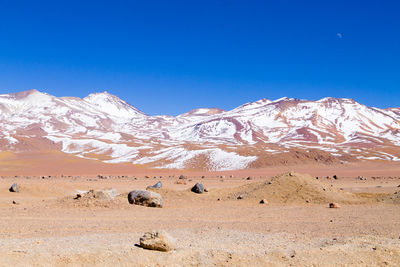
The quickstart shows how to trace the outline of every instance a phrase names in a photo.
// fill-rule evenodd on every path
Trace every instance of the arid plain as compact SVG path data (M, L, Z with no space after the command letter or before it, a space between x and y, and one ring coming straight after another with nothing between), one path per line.
M64 173L57 173L55 164L42 165L39 169L30 169L16 176L3 170L0 191L0 266L86 266L90 265L151 266L332 266L400 266L400 192L400 164L383 162L334 165L284 166L250 170L216 172L161 170L149 170L128 165L93 163L89 168L74 162L63 166ZM175 250L168 252L161 252L144 249L138 246L139 238L149 230L165 230L175 239ZM145 189L159 181L164 185L161 189L152 189L162 195L164 203L162 209L128 204L127 193L134 189ZM119 194L114 200L74 198L80 191L106 189L115 188ZM202 183L209 191L202 194L195 194L189 190L197 182ZM9 187L14 183L18 183L19 193L9 192ZM337 202L341 208L329 208L329 202ZM183 174L188 178L182 180L177 177ZM260 204L260 199L265 199L268 204Z

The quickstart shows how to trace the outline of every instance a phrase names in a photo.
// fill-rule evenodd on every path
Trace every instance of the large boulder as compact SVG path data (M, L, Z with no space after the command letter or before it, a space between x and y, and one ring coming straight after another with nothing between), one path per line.
M191 191L195 193L202 194L200 193L204 193L205 190L203 184L199 183L197 183L192 187Z
M12 184L12 185L9 189L10 192L19 192L18 185L16 183Z
M162 182L160 181L158 182L152 186L149 186L145 189L147 189L156 188L154 189L162 188Z
M163 231L154 231L152 232L148 232L144 234L145 235L140 238L140 245L142 248L161 251L165 252L173 250L175 246L175 240L167 233Z
M162 208L163 204L162 196L156 192L144 190L132 190L128 195L128 200L130 204L140 205L150 207L157 207Z

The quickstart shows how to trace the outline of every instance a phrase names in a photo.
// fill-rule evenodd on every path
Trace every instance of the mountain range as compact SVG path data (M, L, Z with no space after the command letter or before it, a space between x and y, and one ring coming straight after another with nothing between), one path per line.
M229 111L213 108L201 108L176 116L150 116L114 95L105 92L91 94L85 98L69 97L57 97L35 90L0 95L0 151L18 154L48 151L60 151L77 157L101 161L107 163L119 163L126 162L152 168L227 170L261 167L284 164L317 163L331 164L358 161L375 160L400 161L400 108L383 109L365 106L351 99L329 97L314 101L286 98L274 100L264 99L255 102L247 103Z

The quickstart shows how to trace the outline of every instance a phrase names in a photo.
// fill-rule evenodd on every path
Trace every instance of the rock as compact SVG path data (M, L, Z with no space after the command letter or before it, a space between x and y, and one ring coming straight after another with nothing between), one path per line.
M101 190L94 192L94 197L99 199L106 200L111 200L118 196L118 193L116 189L103 189L105 190Z
M10 192L19 192L18 185L16 183L12 184L12 185L9 189Z
M18 205L21 203L18 201L14 201L16 200L12 201L13 204Z
M252 177L249 176L245 179L248 180L252 180Z
M160 181L158 182L152 186L149 186L145 189L147 189L156 188L154 189L162 188L162 182Z
M183 179L187 179L187 177L183 175L180 175L178 179L183 180Z
M128 200L130 204L140 205L150 207L157 207L162 208L163 204L162 196L156 192L144 190L132 190L128 195Z
M240 195L236 198L239 200L244 199L244 195Z
M329 203L329 208L340 208L340 205L338 203L332 202L333 203Z
M263 204L268 204L268 201L265 199L263 199L258 203Z
M146 232L140 239L140 246L143 248L152 250L156 250L166 252L173 250L175 246L175 241L169 234L164 231L153 231L151 232Z
M336 181L338 179L337 175L333 175L333 177Z
M204 192L204 188L203 184L199 183L196 183L192 188L191 190L192 192L200 194Z

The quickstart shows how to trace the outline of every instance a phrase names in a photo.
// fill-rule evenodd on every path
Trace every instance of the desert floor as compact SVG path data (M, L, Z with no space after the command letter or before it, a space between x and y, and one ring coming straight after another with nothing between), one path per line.
M374 200L390 196L400 190L400 167L396 165L375 164L377 165L330 166L320 167L306 166L290 168L298 172L320 177L319 181L328 187L366 196L370 201L356 204L339 202L341 209L328 209L328 202L312 202L279 203L269 198L269 204L258 204L261 197L238 199L232 197L237 187L271 180L273 175L287 171L290 167L217 173L195 172L184 172L188 177L185 184L177 184L180 171L161 171L151 170L129 171L100 180L92 169L92 174L43 177L37 174L14 176L7 175L0 177L0 266L211 266L400 266L400 204ZM157 208L129 205L126 196L132 189L143 189L161 180L164 188L160 192L164 199L164 208ZM176 249L171 252L161 252L142 249L138 245L139 239L145 232L154 229L166 230L176 241ZM101 189L114 188L121 194L114 200L81 202L73 199L78 190ZM202 194L193 194L189 189L197 182L203 183L209 192ZM12 193L7 190L14 182L18 183L20 193ZM325 178L337 174L338 180ZM360 180L358 176L365 176L367 180ZM251 176L250 181L244 178Z

